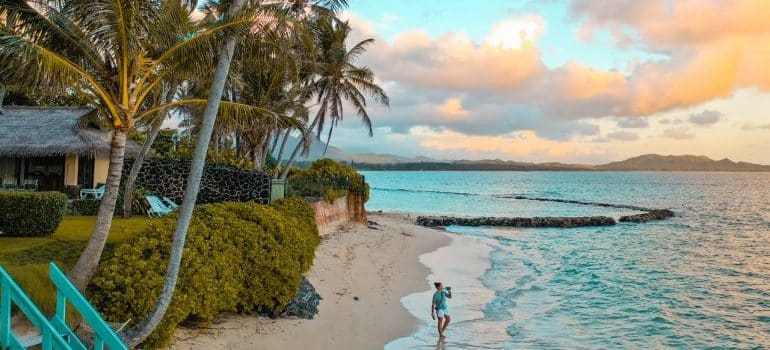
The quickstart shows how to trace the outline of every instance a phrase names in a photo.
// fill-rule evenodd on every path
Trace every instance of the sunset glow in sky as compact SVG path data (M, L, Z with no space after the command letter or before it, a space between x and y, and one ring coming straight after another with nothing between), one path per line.
M411 156L424 155L439 159L473 159L492 158L544 162L601 163L646 153L693 154L770 164L770 0L487 0L352 0L350 8L343 16L351 21L355 41L370 37L377 40L359 62L371 67L391 97L391 110L372 106L370 114L376 127L374 138L367 138L354 114L348 114L331 143L350 152L388 153Z

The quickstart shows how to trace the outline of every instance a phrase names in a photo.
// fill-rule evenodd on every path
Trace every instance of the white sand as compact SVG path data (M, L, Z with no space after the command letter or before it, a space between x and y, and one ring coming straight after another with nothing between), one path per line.
M313 266L307 277L324 299L319 306L319 314L314 320L285 319L275 320L233 314L205 330L178 329L172 349L379 349L392 340L409 335L417 329L417 321L401 304L400 299L411 293L427 290L431 286L426 279L429 270L419 262L418 256L450 244L450 238L439 231L416 226L402 215L382 213L369 214L369 219L382 225L380 230L374 230L360 224L350 225L325 237L318 249Z

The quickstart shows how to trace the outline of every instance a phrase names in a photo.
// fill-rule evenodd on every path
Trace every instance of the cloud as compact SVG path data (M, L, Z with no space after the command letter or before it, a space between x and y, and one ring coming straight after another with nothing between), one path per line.
M444 117L450 119L455 119L464 118L468 116L469 112L462 107L462 101L458 98L448 98L443 104L438 107L438 112Z
M571 154L589 155L594 153L593 149L584 144L572 141L557 141L542 139L532 130L526 130L498 136L470 136L447 130L437 131L424 128L416 128L411 131L422 139L420 147L441 151L463 151L477 153L491 153L521 156L539 155L553 157L559 157Z
M608 137L615 140L624 141L635 141L639 139L639 137L637 133L629 132L618 131L607 134L607 138Z
M685 128L672 128L664 130L663 135L664 137L678 140L691 139L695 137L695 135L691 133Z
M770 130L770 123L766 124L759 124L747 123L749 124L744 124L741 128L741 129L746 131L761 130Z
M618 120L617 123L618 127L623 128L645 128L649 127L649 123L647 119L636 117L631 118L623 118ZM661 119L661 124L665 123ZM666 119L666 124L668 121Z
M695 114L690 114L688 121L696 125L702 126L714 124L720 120L722 116L722 113L718 111L708 110L704 110L703 112Z

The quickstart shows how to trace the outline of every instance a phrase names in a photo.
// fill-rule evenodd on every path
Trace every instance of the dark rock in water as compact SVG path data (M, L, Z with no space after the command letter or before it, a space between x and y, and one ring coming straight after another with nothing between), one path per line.
M675 216L674 212L670 210L664 209L657 209L653 210L650 210L644 213L619 217L619 222L632 222L639 223L652 221L659 220L663 220Z
M520 227L575 227L598 226L609 226L617 224L613 218L604 216L578 217L533 217L529 218L525 217L477 217L473 218L461 217L439 216L419 216L415 222L419 225L432 227L456 225L467 226L497 226Z
M297 295L291 300L282 313L276 315L279 317L286 317L293 316L304 319L313 319L316 314L318 314L318 306L323 298L316 291L310 282L303 276L302 279L300 289Z

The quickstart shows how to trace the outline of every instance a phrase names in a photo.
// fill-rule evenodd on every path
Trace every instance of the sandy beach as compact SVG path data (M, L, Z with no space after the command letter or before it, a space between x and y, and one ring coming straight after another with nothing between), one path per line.
M319 313L314 320L286 319L273 320L244 315L227 315L207 329L199 330L179 329L171 349L379 349L392 340L409 335L417 329L417 321L401 304L400 299L411 293L427 290L431 286L426 279L430 271L417 260L420 255L448 245L452 239L439 231L416 226L405 215L384 213L369 213L369 219L381 225L376 230L361 224L349 224L326 236L317 250L314 265L307 276L323 298L319 307Z

